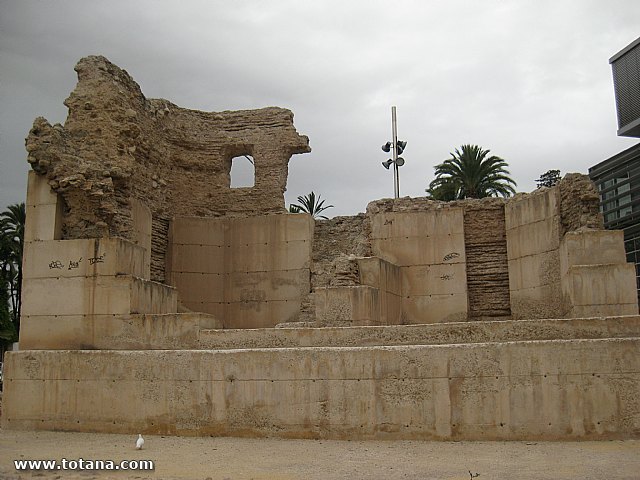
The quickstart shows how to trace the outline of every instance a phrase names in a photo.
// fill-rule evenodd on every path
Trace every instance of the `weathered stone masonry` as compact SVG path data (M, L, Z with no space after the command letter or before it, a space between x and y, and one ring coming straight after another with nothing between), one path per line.
M28 161L37 173L46 176L52 189L63 197L64 203L62 239L95 238L107 235L133 239L131 199L139 199L151 210L153 224L152 279L164 281L164 242L169 220L175 216L241 216L284 212L284 196L291 154L310 152L307 137L295 132L292 111L273 107L256 110L217 112L202 112L181 108L163 99L146 99L139 86L128 73L99 55L81 59L76 66L78 84L64 104L70 109L65 124L52 126L43 118L36 119L27 139ZM255 163L255 187L230 189L231 158L244 154L251 155Z

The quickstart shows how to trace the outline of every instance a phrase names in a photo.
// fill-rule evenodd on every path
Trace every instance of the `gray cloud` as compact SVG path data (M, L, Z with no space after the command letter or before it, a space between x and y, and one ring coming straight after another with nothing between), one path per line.
M67 111L62 103L76 84L73 66L82 55L103 54L132 75L149 98L162 97L184 107L210 111L279 105L294 110L297 129L310 137L313 153L292 157L287 196L289 202L313 189L337 207L330 214L350 214L364 210L369 200L393 195L392 175L379 164L387 158L379 147L390 138L390 105L398 105L399 137L408 141L401 177L401 195L421 196L432 177L433 168L461 143L477 143L506 159L521 191L533 190L537 176L549 169L586 172L588 167L637 142L616 137L615 105L608 58L639 36L640 4L628 1L486 1L482 2L356 1L242 1L64 1L0 0L0 207L24 199L26 163L24 139L34 118L41 115L53 122L63 122Z

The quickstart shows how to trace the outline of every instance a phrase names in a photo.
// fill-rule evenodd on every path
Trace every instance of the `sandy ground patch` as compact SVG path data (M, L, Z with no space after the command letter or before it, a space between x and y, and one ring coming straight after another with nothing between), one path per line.
M135 450L136 435L41 432L23 432L0 430L0 478L13 480L33 478L76 479L209 479L213 480L322 479L412 479L470 480L469 470L479 480L502 479L516 480L573 479L640 479L640 441L574 442L432 442L410 441L343 441L146 436L145 449ZM63 459L95 460L152 460L156 463L154 472L85 472L57 471L17 472L12 461L18 459Z

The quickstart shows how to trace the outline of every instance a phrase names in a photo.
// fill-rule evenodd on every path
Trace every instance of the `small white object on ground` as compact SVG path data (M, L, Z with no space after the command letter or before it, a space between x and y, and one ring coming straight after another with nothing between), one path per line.
M136 443L136 449L141 450L145 442L141 434L139 434Z

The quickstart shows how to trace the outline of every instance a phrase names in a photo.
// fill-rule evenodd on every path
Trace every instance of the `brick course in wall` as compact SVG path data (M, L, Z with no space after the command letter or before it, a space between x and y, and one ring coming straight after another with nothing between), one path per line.
M505 225L504 201L499 199L486 199L481 203L472 201L464 210L464 227L469 315L470 319L502 317L511 315L510 305L509 282Z

